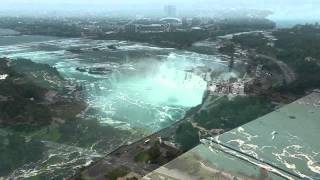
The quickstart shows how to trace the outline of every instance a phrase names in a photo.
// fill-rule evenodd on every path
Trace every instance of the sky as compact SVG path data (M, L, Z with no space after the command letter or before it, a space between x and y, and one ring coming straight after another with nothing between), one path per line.
M275 6L284 4L288 6L298 6L306 4L319 4L318 0L1 0L1 4L45 4L43 5L50 4L58 5L61 4L68 4L87 5L91 4L92 5L99 5L122 6L135 4L144 5L152 5L150 4L158 5L165 4L188 5L195 5L199 6L204 5L204 6L209 4L218 6L222 5L237 6L254 6L258 7L267 6Z
M178 11L178 14L186 11L190 12L215 11L223 9L257 9L270 10L274 12L273 18L277 19L300 19L304 18L313 19L320 17L320 0L0 0L0 13L9 12L33 12L31 13L54 11L61 12L66 11L91 12L114 11L126 13L150 13L155 12L159 13L163 11L163 7L168 4L175 5Z

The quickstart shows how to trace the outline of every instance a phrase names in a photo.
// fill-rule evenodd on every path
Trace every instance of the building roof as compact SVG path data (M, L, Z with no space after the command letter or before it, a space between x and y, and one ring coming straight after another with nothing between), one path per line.
M179 24L182 23L181 19L177 18L169 17L164 18L160 19L161 22L170 22Z

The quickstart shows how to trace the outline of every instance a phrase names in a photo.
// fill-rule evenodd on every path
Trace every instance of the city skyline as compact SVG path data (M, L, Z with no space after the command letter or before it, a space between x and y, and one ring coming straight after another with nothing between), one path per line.
M141 0L137 1L129 0L116 1L104 0L94 0L90 1L84 0L58 0L54 1L40 0L13 0L9 1L0 2L0 14L9 15L31 15L44 14L48 15L57 14L61 16L88 15L88 14L93 15L117 16L121 15L126 16L149 16L153 15L157 16L166 14L163 10L164 6L171 5L176 6L177 16L182 15L184 16L189 14L201 16L212 16L219 11L228 11L234 14L234 17L241 10L247 10L251 9L266 10L273 12L273 15L269 18L276 20L286 20L297 19L301 20L306 19L316 21L320 14L317 10L320 6L320 2L313 0L254 0L240 0L236 1L232 0L198 0L200 1L190 0L186 1L180 0L173 1L165 0Z

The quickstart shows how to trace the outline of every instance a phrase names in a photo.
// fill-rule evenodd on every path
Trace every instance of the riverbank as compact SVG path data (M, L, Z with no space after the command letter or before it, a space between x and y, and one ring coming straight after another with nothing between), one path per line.
M17 178L27 178L43 176L50 177L63 177L73 173L79 166L95 160L105 152L109 152L125 142L133 140L145 135L140 129L122 130L109 126L101 126L99 122L95 119L85 119L79 116L89 105L79 97L81 88L63 78L57 70L49 65L36 63L25 59L19 59L15 60L4 58L0 58L0 146L0 161L2 162L0 170L0 177ZM106 149L105 144L109 145Z
M129 146L122 147L117 150L115 154L114 152L113 155L121 158L114 160L120 164L125 164L129 160L125 158L131 158L130 163L133 163L132 166L138 168L135 170L145 173L153 167L157 167L163 163L164 163L180 154L182 151L174 144L176 140L175 136L178 129L183 129L179 132L188 132L186 137L191 137L190 140L197 142L199 141L198 130L200 125L193 126L193 121L195 121L191 117L186 120L186 118L182 121L176 125L173 125L173 128L169 128L165 130L163 135L155 134L147 138L143 139L133 146L138 149L133 149ZM43 53L40 58L37 53L31 53L28 55L35 57L37 61L41 61L42 59L41 57L46 57L50 60L54 57L55 53L59 53L60 69L64 70L63 73L71 73L72 77L78 77L74 74L80 75L81 73L81 77L90 77L85 72L73 71L65 71L70 70L68 65L61 68L61 65L66 65L66 62L70 62L70 57L75 58L83 58L85 62L85 60L89 61L87 58L97 54L104 55L104 53L111 54L115 54L115 52L119 52L124 51L129 52L128 50L135 48L139 48L140 49L138 53L148 50L148 53L150 53L151 49L159 51L160 48L155 47L135 46L135 44L131 45L124 44L117 49L119 50L102 49L101 46L106 46L106 44L97 44L94 40L92 48L99 47L103 50L96 52L91 51L84 49L80 54L70 52L66 52L58 48L59 51L50 51L50 53ZM110 144L114 145L113 148L118 146L114 144L124 144L116 140L112 141L103 139L103 143L99 142L95 142L91 141L91 137L85 138L87 134L94 134L96 132L103 137L106 136L107 138L111 134L104 134L103 131L106 130L96 125L99 123L86 123L79 128L74 127L78 127L76 122L66 128L63 125L64 132L72 132L68 135L64 136L63 137L60 142L65 142L67 141L62 140L66 137L68 138L67 142L69 143L74 145L87 148L94 147L94 148L99 147L99 149L108 148L102 145L105 144ZM188 53L181 53L180 51L177 53L173 53L169 54L168 58L168 62L177 61L181 62L180 58L185 57L191 58L191 62L196 61L200 61L209 62L208 60L214 57L204 55L187 52ZM66 48L66 44L75 44L79 45L81 50L81 43L85 44L87 45L90 40L85 40L73 39L66 41L55 41L48 43L42 42L40 47L50 45L49 47L51 47L60 43L63 44L63 47ZM102 82L97 84L88 86L92 89L92 92L97 92L106 93L108 89L104 90L104 88L108 88ZM115 64L111 64L116 68L122 69L126 71L130 69L135 69L135 67L130 64L123 66ZM146 86L146 88L142 88L144 97L146 99L146 92L150 92L155 86L150 87ZM161 98L155 100L160 100L167 99L171 103L177 102L177 98L173 98ZM181 74L174 71L163 71L162 75L175 74ZM62 63L61 62L61 58L63 61L61 54L68 55L67 61ZM178 79L185 80L185 68L183 68L183 72L180 78ZM169 81L171 78L165 80L165 83L169 82L176 85L182 82L175 82ZM81 64L74 65L79 61L75 61L72 67L82 67ZM124 84L121 88L131 87L133 84ZM101 78L101 76L95 76L96 79L90 81L91 83L97 81L95 80ZM101 103L106 104L106 101L99 97ZM129 102L141 103L141 101L132 101L128 98ZM184 95L181 99L185 99L185 97L192 97L188 95ZM142 78L146 80L147 75L145 73ZM113 77L112 81L120 78L118 77ZM161 137L162 143L160 143L159 137L160 135L164 137ZM196 78L191 78L188 80L199 80ZM185 92L187 88L184 88L183 91L176 91L179 92ZM95 58L96 63L102 62ZM139 169L139 167L146 167L146 171L145 169ZM85 129L89 131L84 132L80 129ZM109 169L111 173L115 170L113 169ZM226 104L234 101L228 101L224 104ZM146 122L150 122L150 118L148 118ZM128 152L127 154L125 151L129 151L130 149L132 153ZM97 137L93 135L95 137L92 139L96 140ZM160 77L160 82L164 82ZM184 131L184 128L187 128L187 131ZM33 46L37 46L37 44L33 44ZM145 62L144 58L141 62ZM154 80L147 82L155 82ZM124 161L120 160L124 157ZM126 97L122 100L127 100ZM215 107L213 104L211 108ZM113 110L111 108L106 110ZM139 123L146 125L146 123ZM114 130L110 132L115 133ZM98 127L100 130L97 132ZM134 80L129 82L135 82ZM191 94L195 94L192 91ZM113 97L119 97L118 95ZM205 104L211 104L210 102ZM212 129L208 129L209 132ZM124 112L129 112L127 111L121 111ZM121 153L124 154L122 157ZM169 51L174 51L173 49ZM127 63L129 58L127 58ZM88 65L86 63L86 68ZM194 85L193 83L189 85ZM154 97L153 95L149 97ZM121 120L126 120L125 118ZM107 163L110 159L106 161ZM135 163L138 165L133 165ZM138 85L141 87L141 84ZM221 117L222 119L225 117ZM158 153L160 150L160 154ZM118 167L114 167L115 169ZM98 58L97 56L94 57ZM120 96L123 97L127 96ZM76 142L78 143L71 143ZM188 59L184 58L186 60ZM49 62L52 63L52 61ZM167 66L164 67L167 68ZM147 106L150 107L150 105ZM196 110L199 111L199 109ZM184 134L181 135L184 136ZM116 137L119 138L119 136Z
M268 80L272 85L262 91L258 91L250 94L250 97L241 97L231 98L224 97L214 98L211 96L205 96L203 103L189 112L193 114L188 116L176 123L176 125L147 137L131 145L121 147L98 162L81 171L74 179L91 178L91 177L104 179L108 177L120 168L126 169L126 172L116 177L121 177L128 175L136 174L136 177L140 177L162 165L156 160L154 164L154 159L149 157L149 150L157 147L160 153L156 159L161 157L162 147L160 143L173 145L178 151L177 156L183 152L181 146L176 146L176 138L178 129L182 127L186 129L179 131L181 132L189 132L180 136L187 137L181 140L186 142L186 144L190 143L192 138L199 139L209 137L213 137L219 134L239 126L266 114L280 107L282 103L288 103L293 101L299 97L299 96L287 94L280 94L270 88L279 81L276 79L274 80ZM277 64L279 60L273 58L272 62L280 66L280 71L279 76L283 76L283 79L289 84L296 80L294 75L289 77L285 70L282 69L283 65ZM244 59L250 64L256 59L250 54L245 54L239 53L238 55L249 56ZM135 162L135 157L140 157L142 151L145 158L146 156L146 161ZM264 69L263 73L268 74L268 69ZM263 63L268 67L267 65L272 66L262 61L257 63ZM164 143L158 139L164 140L162 139L168 140ZM210 108L208 109L206 104L210 104ZM257 85L254 86L258 89L261 88ZM211 104L211 102L215 102L216 98L218 102ZM256 70L253 66L250 70ZM167 134L163 134L160 132L166 132ZM201 106L206 106L205 109ZM235 119L238 121L231 121Z
M116 41L97 41L86 39L52 39L19 44L20 37L11 37L13 41L19 39L11 45L0 47L0 55L15 59L22 58L31 58L33 62L41 64L48 64L53 67L65 78L70 82L66 88L72 91L79 86L79 91L74 92L78 97L90 105L85 112L79 114L75 120L69 121L62 118L55 118L54 123L25 132L29 128L25 126L10 130L10 134L15 134L28 139L36 139L44 144L44 152L37 162L27 162L9 175L13 178L39 177L39 176L60 178L72 174L80 167L84 166L124 144L130 143L164 127L167 127L184 116L186 109L200 103L206 84L200 76L194 72L184 70L189 69L195 69L207 62L214 69L225 70L224 65L218 61L208 61L211 57L190 52L166 48L161 48L144 44L128 42L121 42L121 46L115 51L107 47ZM106 67L112 73L102 74L94 74L78 71L76 67ZM81 49L81 54L67 51L70 46ZM62 104L58 104L57 109L61 108L68 112L70 110ZM61 94L69 97L68 90ZM53 92L46 96L51 99ZM98 52L92 49L99 48Z
M141 177L167 163L200 143L200 138L211 135L214 136L234 127L226 127L218 126L211 128L204 127L203 123L197 127L195 122L199 122L199 117L202 121L207 121L207 119L202 118L198 115L207 111L211 111L215 106L219 107L219 103L223 102L225 104L232 103L232 100L228 100L225 97L220 100L221 97L213 96L205 89L201 104L187 111L185 117L166 128L163 129L153 134L131 144L120 147L100 160L84 168L71 179L80 179L99 178L104 179L115 173L120 169L124 169L126 173L122 172L121 174L133 174L138 175L135 177ZM252 100L246 100L246 99L236 105L235 109L245 106L249 106ZM245 122L233 123L237 125L240 125L255 118L265 113L266 112L257 112L252 119L248 118ZM265 107L256 107L259 109L263 109ZM208 105L210 105L211 109L208 109ZM223 118L222 115L218 118ZM247 102L249 103L243 103L243 101ZM156 155L153 154L155 150Z

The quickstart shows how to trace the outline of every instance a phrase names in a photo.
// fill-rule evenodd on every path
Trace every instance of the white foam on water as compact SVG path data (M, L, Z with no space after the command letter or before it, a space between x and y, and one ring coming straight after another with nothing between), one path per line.
M19 179L30 178L38 175L45 174L51 174L52 179L55 176L60 175L54 173L59 171L57 170L62 170L66 168L70 168L74 171L84 166L85 165L90 163L96 158L102 157L102 155L90 150L73 146L70 146L62 144L46 141L42 141L49 150L44 158L38 161L38 162L26 164L20 168L17 169L10 174L7 178ZM75 157L71 158L72 154L76 154ZM64 175L70 175L69 173Z
M149 132L158 130L175 122L183 117L187 109L195 106L201 103L204 91L206 88L206 83L201 75L193 72L187 72L189 69L206 66L214 70L223 72L227 70L227 65L222 63L220 59L214 56L202 55L184 51L180 51L168 48L164 49L143 44L139 44L130 42L108 41L96 41L92 40L75 38L76 39L59 39L40 43L44 46L51 45L57 48L51 51L47 51L42 49L38 49L40 42L35 42L0 48L0 56L7 56L13 58L27 58L39 63L46 63L56 67L59 72L67 79L75 83L83 85L84 90L82 98L89 104L89 108L98 109L101 113L94 116L101 121L102 126L106 124L122 129L128 129L136 127L147 129ZM16 170L11 177L20 178L30 177L40 174L47 174L69 168L73 169L88 163L92 161L92 158L98 156L95 152L87 149L80 149L50 142L45 142L49 150L46 158L34 164L28 164ZM77 54L65 51L71 47L89 49L92 47L98 47L109 53L124 53L125 56L128 51L147 51L154 55L143 58L137 58L131 59L128 56L125 60L122 56L117 57L111 62L104 56L98 58L93 61L84 54ZM91 74L87 72L78 72L75 67L107 67L111 69L112 73L104 75ZM119 49L115 51L105 48L111 44L120 44ZM69 159L63 159L70 156L74 152L78 152L77 157ZM248 150L254 146L248 145ZM225 72L224 76L231 75ZM91 148L95 147L94 143ZM86 116L85 111L83 116Z

